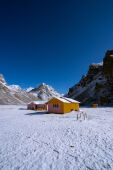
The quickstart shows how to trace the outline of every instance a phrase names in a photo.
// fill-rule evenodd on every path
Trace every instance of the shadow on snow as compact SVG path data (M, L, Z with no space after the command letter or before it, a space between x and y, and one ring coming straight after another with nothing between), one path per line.
M19 110L29 110L26 108L19 108Z
M48 113L46 112L34 112L25 114L26 115L32 116L33 115L44 115Z

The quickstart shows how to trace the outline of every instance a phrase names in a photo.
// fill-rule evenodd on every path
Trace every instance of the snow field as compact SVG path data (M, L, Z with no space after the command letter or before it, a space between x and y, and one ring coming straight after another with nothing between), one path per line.
M60 114L46 114L43 112L41 112L26 110L26 106L0 106L0 170L51 170L90 170L113 170L113 108L82 108L82 110L86 112L88 116L88 119L84 121L83 119L76 121L76 113L74 112L62 115Z

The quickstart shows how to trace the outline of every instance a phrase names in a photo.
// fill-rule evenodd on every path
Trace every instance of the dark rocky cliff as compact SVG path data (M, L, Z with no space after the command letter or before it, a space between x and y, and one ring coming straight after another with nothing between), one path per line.
M81 79L79 82L69 89L67 96L80 101L82 105L90 105L94 103L98 103L100 105L113 105L113 50L108 50L105 55L104 60L103 58L103 63L97 64L91 64L89 67L88 73L84 76L83 75Z

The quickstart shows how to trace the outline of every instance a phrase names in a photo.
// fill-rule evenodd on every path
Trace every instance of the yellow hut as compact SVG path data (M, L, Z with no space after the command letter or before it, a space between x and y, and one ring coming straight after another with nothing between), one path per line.
M78 111L79 109L79 103L81 103L77 101L69 98L63 97L55 97L51 99L47 102L46 101L48 113L67 113L73 111L73 110Z

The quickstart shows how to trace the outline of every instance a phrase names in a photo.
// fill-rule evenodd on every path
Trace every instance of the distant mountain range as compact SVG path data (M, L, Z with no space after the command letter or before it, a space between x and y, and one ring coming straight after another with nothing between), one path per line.
M29 102L33 100L37 100L38 99L34 96L21 89L18 85L14 85L8 86L8 85L5 80L3 76L3 75L0 74L0 104L24 104Z
M77 100L81 102L81 104L86 105L90 105L96 103L97 103L100 105L112 105L113 107L113 50L108 50L106 53L102 63L96 64L91 64L89 67L88 73L87 74L82 76L81 80L79 82L69 89L69 91L66 96Z
M49 86L44 83L43 83L39 86L36 88L30 88L26 90L21 89L21 87L17 85L11 85L9 86L5 80L2 74L0 74L0 104L25 104L31 101L38 100L47 100L53 97L54 96L60 96L60 94L54 90L51 86Z

